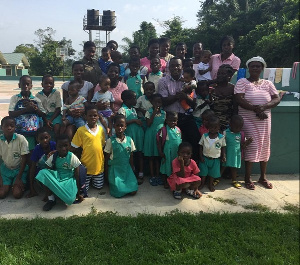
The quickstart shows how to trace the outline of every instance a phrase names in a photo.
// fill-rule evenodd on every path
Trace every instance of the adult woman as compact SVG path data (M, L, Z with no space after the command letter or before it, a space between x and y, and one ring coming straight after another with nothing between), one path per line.
M148 69L148 74L151 73L150 63L152 59L158 56L159 52L159 40L157 39L150 39L148 43L148 49L149 53L148 57L145 57L140 60L140 64L143 66L146 66ZM160 69L163 73L165 70L166 66L166 62L164 59L160 59L161 63L161 67Z
M234 47L234 39L230 36L226 36L221 39L220 46L221 50L221 54L214 54L211 58L210 63L212 68L211 72L211 76L213 80L217 77L217 73L219 68L222 64L227 64L231 65L234 70L236 71L239 69L240 65L241 62L239 58L232 53L232 51Z
M266 178L266 169L270 154L271 115L270 109L275 107L279 104L280 100L278 93L273 83L267 80L260 79L260 74L266 66L264 59L258 56L250 59L246 62L250 74L249 78L243 78L237 81L234 92L236 95L236 99L239 106L239 114L244 118L244 125L243 129L246 137L252 137L253 141L245 150L244 155L246 172L245 173L245 182L246 188L254 190L255 188L254 184L251 179L252 162L260 162L260 168L261 174L258 182L268 189L272 189L272 185Z
M113 63L111 63L108 68L107 76L110 78L110 82L111 82L109 91L112 92L113 96L115 100L113 110L114 113L117 113L123 102L121 98L121 95L123 91L128 89L127 85L126 84L119 81L119 78L120 68L119 64ZM104 103L98 102L97 104L99 109L101 110L106 108L106 103ZM101 89L99 85L97 85L94 91L94 93L95 93Z

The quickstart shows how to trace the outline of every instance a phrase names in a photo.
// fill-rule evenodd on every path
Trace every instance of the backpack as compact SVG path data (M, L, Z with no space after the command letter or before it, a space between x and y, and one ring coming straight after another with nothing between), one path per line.
M163 150L166 140L167 134L167 128L164 126L157 132L156 137L157 145L159 142L161 137L162 149ZM181 134L181 131L179 127L175 126L175 127ZM162 136L159 135L161 134Z

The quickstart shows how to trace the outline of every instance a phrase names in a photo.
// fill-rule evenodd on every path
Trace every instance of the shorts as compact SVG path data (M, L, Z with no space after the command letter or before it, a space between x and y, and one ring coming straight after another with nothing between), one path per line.
M57 124L61 124L62 122L62 116L60 113L52 122L53 125ZM48 120L52 117L54 113L52 112L53 113L49 113L46 115L46 119Z
M12 169L7 168L5 164L3 162L0 167L1 177L2 177L3 185L5 185L9 186L13 185L19 172L20 168ZM27 180L28 169L29 169L28 165L26 165L26 166L23 173L21 177L22 182L25 184L26 184Z
M221 174L220 173L220 158L209 158L204 156L204 163L200 162L199 165L200 173L199 175L203 177L208 176L210 176L214 178L220 178Z
M76 118L75 118L71 116L66 116L66 118L70 123L71 124L75 125L77 129L78 128L84 126L86 123L84 119L80 117Z
M104 173L100 173L99 175L86 175L86 189L88 192L89 188L91 179L92 181L92 186L98 189L101 189L103 187L104 183Z
M110 117L113 113L111 109L106 109L108 110L104 110L98 111L98 114L101 115L106 118Z

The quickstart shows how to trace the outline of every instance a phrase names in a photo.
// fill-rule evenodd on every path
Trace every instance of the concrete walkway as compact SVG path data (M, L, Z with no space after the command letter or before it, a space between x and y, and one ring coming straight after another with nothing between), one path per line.
M62 201L58 200L56 206L49 212L43 212L42 208L44 204L42 200L44 193L40 191L39 196L28 199L25 197L19 200L14 199L11 194L5 199L0 201L0 217L5 218L30 218L41 217L45 218L68 217L76 215L85 215L93 211L104 212L108 211L115 212L120 215L130 215L134 216L140 213L163 214L176 210L196 213L201 211L210 213L221 212L239 212L252 211L244 208L246 206L257 204L266 206L275 211L284 212L282 208L288 203L295 205L299 205L299 174L295 175L268 175L268 178L274 186L272 190L268 190L256 183L256 188L254 191L243 188L238 190L232 187L229 180L222 179L215 192L210 192L206 187L201 191L204 193L202 198L198 200L194 200L185 196L183 200L177 200L173 198L170 190L166 190L161 186L152 187L146 180L140 187L136 196L129 196L119 199L111 197L107 186L100 190L91 189L88 197L80 204L66 206ZM253 175L253 181L258 180L259 175Z

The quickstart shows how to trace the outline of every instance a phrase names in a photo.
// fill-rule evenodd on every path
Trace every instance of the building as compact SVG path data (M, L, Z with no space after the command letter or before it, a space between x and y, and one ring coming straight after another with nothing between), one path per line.
M28 75L28 69L30 65L28 60L25 55L26 54L20 53L1 53L0 51L0 76L17 76Z

